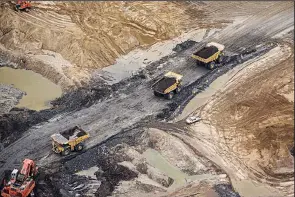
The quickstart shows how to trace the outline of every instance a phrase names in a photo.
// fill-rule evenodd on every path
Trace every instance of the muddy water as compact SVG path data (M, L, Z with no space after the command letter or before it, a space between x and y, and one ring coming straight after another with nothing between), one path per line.
M188 175L179 170L179 169L171 164L157 151L153 149L147 149L143 154L147 160L148 163L159 170L166 175L174 179L174 183L169 187L171 188L175 188L179 186L183 185L186 183L186 179L188 176Z
M81 176L85 176L90 177L94 179L96 179L95 171L96 172L97 172L99 168L96 166L90 168L89 169L80 171L76 173L77 175Z
M7 67L2 67L0 70L0 83L5 84L13 85L15 87L27 93L20 101L17 107L25 107L29 109L36 110L40 110L50 108L51 106L49 102L61 96L62 92L61 88L57 85L45 78L41 75L29 70L19 69L14 69Z
M196 175L190 176L184 173L179 169L170 163L157 151L153 149L147 149L143 154L149 164L156 168L166 175L173 179L174 180L173 184L169 187L169 190L173 190L182 186L191 181L202 180L207 179L205 180L212 179L216 179L218 175L206 174Z
M186 106L183 111L176 119L177 121L180 120L184 119L187 116L193 112L197 109L200 108L207 103L212 96L218 91L222 89L234 75L238 72L240 68L245 66L243 65L232 70L219 77L210 84L208 88L206 88L206 90L196 95Z

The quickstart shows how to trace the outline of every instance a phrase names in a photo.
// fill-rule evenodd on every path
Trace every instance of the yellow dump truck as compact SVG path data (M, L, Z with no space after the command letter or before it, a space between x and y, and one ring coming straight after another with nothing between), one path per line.
M169 99L169 100L173 98L175 93L176 94L179 93L181 90L182 75L172 72L168 72L159 80L152 85L152 87L155 96L163 96L167 99Z
M52 140L52 150L58 154L67 155L72 151L79 151L83 150L84 146L83 142L88 138L89 138L89 133L88 133L82 129L77 126L59 133L54 134L51 136Z
M223 59L223 55L224 45L218 43L212 42L210 42L204 47L200 50L194 53L193 52L192 58L193 58L197 60L197 64L200 65L204 66L209 69L212 70L216 67L216 63L221 63Z

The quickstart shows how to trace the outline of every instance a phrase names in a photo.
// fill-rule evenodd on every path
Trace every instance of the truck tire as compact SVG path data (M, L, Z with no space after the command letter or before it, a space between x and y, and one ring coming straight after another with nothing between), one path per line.
M209 63L208 66L209 69L212 70L215 68L215 62L213 61Z
M217 63L222 63L224 59L224 56L221 54L220 54L217 60Z
M35 197L35 194L33 190L32 190L30 194L29 193L29 197Z
M176 95L177 94L181 91L181 87L179 85L175 90Z
M154 91L154 95L158 97L161 95L157 92L155 91Z
M75 150L78 151L82 151L84 147L84 146L81 142L79 145L78 143L75 147Z
M71 151L69 147L67 148L66 148L60 153L64 156L69 155L70 151Z
M197 61L197 66L204 66L205 64L203 62L199 61Z
M174 92L172 90L171 92L165 95L165 98L169 100L171 100L174 96Z

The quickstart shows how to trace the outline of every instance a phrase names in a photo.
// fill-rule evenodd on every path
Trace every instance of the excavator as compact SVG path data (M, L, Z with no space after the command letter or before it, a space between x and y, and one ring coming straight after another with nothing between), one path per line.
M30 1L18 0L17 0L16 5L16 11L23 11L23 10L27 12L32 8L31 2Z
M11 174L8 182L4 178L4 185L2 190L1 191L1 196L4 197L31 197L35 196L33 191L35 187L36 182L36 178L38 174L38 168L33 160L29 159L25 159L23 162L23 165L20 171L18 169L14 169Z

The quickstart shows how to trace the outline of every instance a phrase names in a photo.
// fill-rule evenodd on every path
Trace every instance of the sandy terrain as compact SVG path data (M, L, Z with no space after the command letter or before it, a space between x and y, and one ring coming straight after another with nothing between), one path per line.
M273 57L269 59L265 58L263 64L267 67L261 71L255 72L255 67L259 67L259 63L248 69L253 70L255 74L245 71L236 76L240 80L228 86L224 94L219 96L227 99L215 99L208 104L204 109L210 116L203 115L212 122L217 127L217 131L222 138L226 146L228 146L235 157L243 161L248 168L255 169L254 173L258 179L266 180L270 184L278 186L284 185L281 182L292 182L294 170L293 158L290 154L290 150L294 143L294 137L293 133L294 127L294 101L284 95L288 95L294 91L294 78L293 74L294 70L293 55L285 60L289 51L285 51L280 58L284 60L278 61ZM241 81L242 74L245 79ZM238 93L243 91L243 95ZM289 194L294 192L289 190ZM294 188L291 183L290 187Z
M219 90L214 96L212 96L207 104L195 112L201 115L204 120L204 122L191 127L192 134L197 141L184 137L189 144L212 159L228 173L235 189L243 196L292 196L294 184L293 169L294 161L290 151L294 143L293 139L294 121L294 102L293 98L286 96L294 91L294 75L293 50L288 45L284 45L282 50L275 49L251 64L244 67L234 74L224 87Z
M2 33L0 40L0 63L34 70L68 90L72 87L84 86L64 95L53 103L54 108L37 112L26 110L14 110L4 116L0 116L0 132L6 132L4 148L0 152L0 174L21 162L22 158L29 157L35 160L44 174L37 186L37 195L42 196L125 196L180 196L280 197L293 196L294 179L293 158L289 152L293 142L294 84L293 40L294 16L294 2L195 2L190 4L161 2L138 3L106 2L97 4L61 3L47 3L38 4L37 8L29 13L15 13L5 4L1 4L0 29ZM90 133L91 138L86 142L86 150L64 157L51 152L50 135L68 128L78 124ZM189 56L204 44L188 40L201 41L216 41L226 44L225 62L212 72L198 65ZM184 88L172 101L154 97L150 85L164 73L170 70L184 75ZM188 127L182 119L191 113L198 114L204 119ZM197 103L201 94L202 104Z
M115 63L116 58L129 52L133 49L140 47L147 47L158 42L176 37L185 32L203 26L206 15L204 10L199 6L194 6L184 3L162 2L101 2L97 3L85 2L58 2L50 3L34 2L35 9L29 13L17 13L11 9L12 4L2 3L0 15L0 43L6 48L2 50L9 54L13 53L16 57L22 55L26 62L23 67L33 70L41 74L56 83L61 85L65 91L70 87L78 87L89 81L90 74L94 69L101 68ZM222 23L210 22L206 22L206 27L222 26Z

